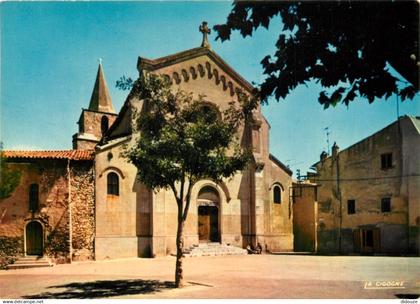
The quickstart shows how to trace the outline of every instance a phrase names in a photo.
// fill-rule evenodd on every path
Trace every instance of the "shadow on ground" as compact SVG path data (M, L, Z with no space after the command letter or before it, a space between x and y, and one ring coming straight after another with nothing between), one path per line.
M124 280L80 282L48 287L50 289L65 289L56 291L46 292L34 295L27 295L22 298L39 299L87 299L102 298L118 296L141 294L149 294L171 289L175 287L173 282L153 280L139 280Z

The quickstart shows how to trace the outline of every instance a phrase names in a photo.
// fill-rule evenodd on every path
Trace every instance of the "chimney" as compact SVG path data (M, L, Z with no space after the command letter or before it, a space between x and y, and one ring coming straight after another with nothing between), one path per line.
M334 159L337 158L339 152L339 148L337 144L336 143L335 141L332 147L332 156Z
M320 156L320 160L323 162L328 156L327 152L323 151Z

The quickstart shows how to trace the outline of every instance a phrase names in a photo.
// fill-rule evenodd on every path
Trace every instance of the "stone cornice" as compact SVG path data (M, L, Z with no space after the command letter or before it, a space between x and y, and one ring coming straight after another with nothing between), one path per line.
M171 55L151 60L143 57L139 57L137 67L140 73L144 70L149 71L155 71L165 67L202 56L208 56L217 66L220 69L231 78L235 81L249 93L252 93L255 89L252 85L229 66L223 59L210 49L203 47L198 47ZM213 67L211 62L207 61L205 65L199 64L196 66L192 66L187 69L183 69L178 72L174 72L173 75L166 75L178 84L181 80L188 81L191 79L195 79L199 76L203 78L206 74L210 80L214 76L217 84L222 82L224 91L229 88L231 95L234 95L236 88L234 88L232 82L226 80L226 76Z

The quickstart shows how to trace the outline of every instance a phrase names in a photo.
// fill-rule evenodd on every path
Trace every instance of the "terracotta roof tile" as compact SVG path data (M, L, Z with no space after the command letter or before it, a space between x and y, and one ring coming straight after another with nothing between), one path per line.
M10 150L6 150L2 152L6 158L25 158L40 159L38 158L47 159L60 159L83 160L94 160L94 150L68 150L50 151L46 150L42 151L26 151Z

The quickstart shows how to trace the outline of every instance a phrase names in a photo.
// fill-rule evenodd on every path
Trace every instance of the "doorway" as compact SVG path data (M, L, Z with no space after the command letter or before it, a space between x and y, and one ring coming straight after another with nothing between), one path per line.
M28 223L26 227L26 255L33 255L42 256L43 254L43 229L42 225L38 222L37 221L33 221L29 223Z
M220 242L220 225L219 221L220 211L219 207L220 201L218 191L214 187L210 186L204 186L199 192L197 199L198 212L198 232L199 242L203 243L206 242Z
M380 253L380 247L381 249L380 240L380 228L362 228L360 229L355 229L353 232L353 241L355 252L358 252L362 254L367 254Z
M218 226L219 228L218 217L218 208L215 206L198 206L198 224L199 242L219 242L219 231Z

